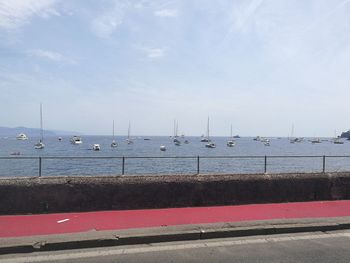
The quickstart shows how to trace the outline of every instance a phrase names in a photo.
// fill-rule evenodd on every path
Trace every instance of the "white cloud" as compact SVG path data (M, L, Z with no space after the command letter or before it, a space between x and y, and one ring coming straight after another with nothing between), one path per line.
M143 51L144 53L145 51L146 56L151 59L157 59L163 57L165 54L165 49L161 48L155 48L143 47L139 49Z
M161 9L163 10L158 10L154 12L154 15L160 17L177 17L178 15L178 11L174 9Z
M29 56L42 58L53 61L58 62L62 62L70 64L76 64L76 61L65 56L60 53L46 50L36 49L34 50L30 50L25 53Z
M0 0L0 28L4 29L9 30L15 29L28 23L33 16L40 16L46 18L53 15L60 15L52 6L58 1L56 0Z
M109 10L104 12L93 20L91 25L92 29L93 32L98 36L104 38L109 37L123 22L124 17L125 13L125 9L128 7L128 3L123 2L119 1L116 1L113 7Z

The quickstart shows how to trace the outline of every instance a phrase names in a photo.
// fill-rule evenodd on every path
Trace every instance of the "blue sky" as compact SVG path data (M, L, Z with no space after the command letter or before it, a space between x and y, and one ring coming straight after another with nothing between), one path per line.
M288 136L294 122L296 136L333 136L335 130L341 132L350 128L347 114L350 110L350 0L308 0L304 1L258 0L229 0L127 1L115 0L103 1L81 0L68 1L50 0L0 0L0 126L39 127L39 103L43 103L45 128L59 130L73 130L89 134L109 134L114 118L117 134L126 134L130 120L133 134L144 135L171 135L173 130L173 120L178 119L180 134L197 135L205 133L207 116L211 121L211 134L227 136L232 123L234 132L243 135Z

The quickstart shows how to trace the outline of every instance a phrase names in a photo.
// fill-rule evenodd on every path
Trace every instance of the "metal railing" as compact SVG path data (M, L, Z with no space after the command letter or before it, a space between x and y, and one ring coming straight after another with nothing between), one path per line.
M64 159L70 159L68 160L77 159L117 159L121 160L121 175L126 175L126 161L129 159L187 159L193 159L196 164L196 174L200 174L201 170L201 160L206 159L259 159L263 161L263 166L261 172L266 173L268 172L269 160L275 159L298 158L307 158L320 159L320 169L324 174L326 171L326 163L327 159L334 158L350 158L350 156L337 156L315 155L302 155L304 156L297 155L281 156L277 155L269 156L263 155L265 156L75 156L71 157L53 156L29 157L22 156L0 157L0 160L16 160L27 159L38 160L38 175L39 177L43 175L43 161L51 159L53 160Z

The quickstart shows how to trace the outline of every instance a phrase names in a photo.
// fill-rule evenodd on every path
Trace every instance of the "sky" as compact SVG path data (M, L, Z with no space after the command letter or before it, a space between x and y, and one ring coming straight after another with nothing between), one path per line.
M43 103L44 129L77 131L86 134L107 135L112 133L112 121L115 120L115 132L119 135L125 135L130 121L132 135L172 135L174 119L178 121L179 133L198 136L206 132L207 118L210 117L210 133L214 136L229 136L231 123L233 127L233 133L245 136L289 136L294 123L294 136L334 136L335 131L340 132L350 129L348 115L350 108L350 0L307 0L303 1L287 0L139 0L132 1L112 0L74 0L70 1L50 0L0 0L0 126L15 127L19 126L40 127L39 108Z

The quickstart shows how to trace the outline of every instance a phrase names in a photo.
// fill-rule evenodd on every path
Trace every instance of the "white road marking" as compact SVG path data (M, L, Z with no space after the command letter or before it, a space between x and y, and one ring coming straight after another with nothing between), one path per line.
M57 221L57 223L61 223L71 220L69 219L65 219Z
M119 255L146 253L153 252L172 251L188 249L194 249L212 247L210 248L229 246L252 244L257 244L273 242L281 242L301 240L309 240L333 238L344 237L350 238L350 233L337 233L331 234L326 233L322 234L309 235L295 236L272 237L240 240L218 241L207 241L200 243L186 244L161 245L144 247L126 248L111 248L104 250L66 253L64 254L52 254L32 256L28 256L12 258L0 258L1 263L12 263L54 261L60 260L79 259L95 257L101 257Z

